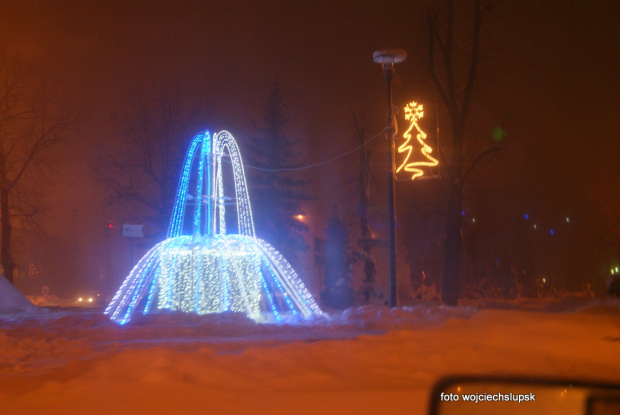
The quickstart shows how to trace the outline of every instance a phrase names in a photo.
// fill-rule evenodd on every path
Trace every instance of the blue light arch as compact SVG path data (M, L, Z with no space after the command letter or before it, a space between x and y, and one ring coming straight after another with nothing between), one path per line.
M195 136L189 146L183 166L166 240L155 245L134 267L124 281L104 313L117 323L126 324L135 312L149 313L165 310L202 314L230 311L242 312L257 321L279 321L284 314L307 317L323 313L289 262L269 243L255 236L251 206L240 152L233 136L225 130L213 136L207 131ZM221 157L229 157L232 167L235 193L234 197L224 195L224 176ZM238 234L226 234L226 200L235 200Z

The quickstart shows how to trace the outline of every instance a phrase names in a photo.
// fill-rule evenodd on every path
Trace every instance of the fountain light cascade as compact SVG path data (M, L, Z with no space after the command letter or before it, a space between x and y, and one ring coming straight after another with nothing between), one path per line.
M150 249L130 272L103 313L119 324L128 323L135 312L147 313L165 310L202 314L230 311L243 313L257 321L280 321L284 315L307 317L323 313L289 262L269 243L255 236L254 225L241 156L234 138L228 131L222 131L212 136L208 131L197 135L192 141L186 155L170 222L167 238ZM224 194L224 178L222 157L230 158L234 183L234 198ZM231 199L235 201L238 234L226 234L226 207Z

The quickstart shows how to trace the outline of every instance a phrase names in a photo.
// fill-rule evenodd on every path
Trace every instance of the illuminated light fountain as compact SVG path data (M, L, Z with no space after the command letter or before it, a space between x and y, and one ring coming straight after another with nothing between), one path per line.
M147 313L165 310L202 314L230 311L244 313L256 321L280 321L283 315L311 316L322 312L293 268L282 255L267 242L256 237L241 157L235 140L229 132L223 131L211 138L209 132L197 135L193 140L187 153L166 240L155 245L135 266L122 284L104 313L120 324L126 324L135 312ZM232 200L224 192L222 157L226 154L230 157L234 181L238 234L226 234L226 201ZM189 188L196 189L192 197Z

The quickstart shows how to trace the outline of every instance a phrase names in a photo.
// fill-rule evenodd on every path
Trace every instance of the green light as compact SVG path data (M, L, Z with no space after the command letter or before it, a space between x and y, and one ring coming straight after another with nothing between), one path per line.
M503 141L506 135L506 131L501 127L496 127L492 132L492 136L495 141L499 142Z

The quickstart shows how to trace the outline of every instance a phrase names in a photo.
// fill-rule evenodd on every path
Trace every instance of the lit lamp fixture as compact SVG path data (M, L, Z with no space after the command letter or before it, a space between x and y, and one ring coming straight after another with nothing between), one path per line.
M394 194L394 175L395 171L394 158L394 150L395 146L394 141L393 115L392 92L391 83L394 71L394 64L405 61L407 56L406 51L401 49L388 49L384 50L378 50L373 53L373 61L382 65L387 87L388 108L386 132L388 160L388 211L389 233L388 241L389 257L389 301L390 307L395 307L397 303L396 259L395 244L395 217Z

